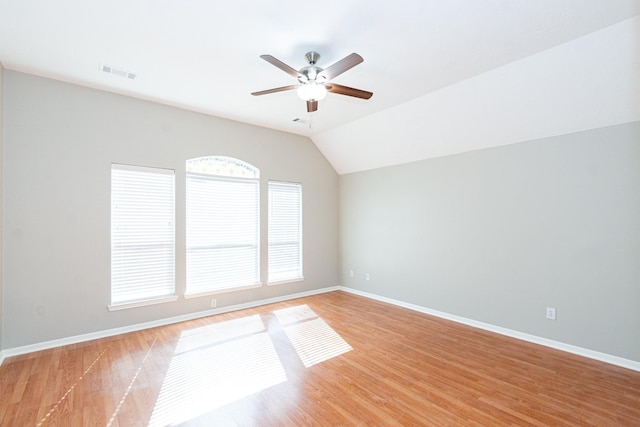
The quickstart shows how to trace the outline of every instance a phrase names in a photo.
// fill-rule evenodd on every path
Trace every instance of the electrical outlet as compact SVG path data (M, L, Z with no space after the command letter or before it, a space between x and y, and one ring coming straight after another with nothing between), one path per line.
M217 305L217 301L216 299L212 299L211 302L211 308L215 308Z
M556 320L556 310L555 308L547 307L546 310L546 318L552 320Z
M349 277L354 277L354 272L355 271L351 270L349 272Z
M370 280L370 274L368 273L367 272L365 278L367 281Z

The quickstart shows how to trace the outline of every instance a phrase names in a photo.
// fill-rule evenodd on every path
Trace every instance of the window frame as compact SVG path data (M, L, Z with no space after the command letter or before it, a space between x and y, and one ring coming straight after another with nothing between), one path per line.
M268 192L268 229L267 248L268 252L267 257L267 282L268 286L301 281L304 280L303 217L303 206L302 183L298 182L275 180L269 180L267 184ZM274 207L275 200L273 191L293 188L297 189L293 192L298 196L296 202L298 209L294 214L297 218L296 229L297 239L295 240L274 242L273 237L276 233L280 234L284 232L281 227L276 229L273 216L275 209L287 208L283 206ZM293 245L297 246L297 265L290 269L295 270L294 275L287 277L281 273L279 275L272 270L273 266L279 264L272 258L274 255L274 248L280 246ZM286 213L292 215L291 211Z
M110 285L110 303L107 308L111 311L175 301L179 298L176 291L175 254L176 241L175 204L175 170L171 169L111 163L111 170ZM154 270L155 274L164 275L165 285L155 285L156 293L164 288L165 292L136 298L124 299L114 299L117 289L122 286L119 281L133 280L132 276L140 275L140 268L161 265L163 266ZM153 256L147 253L146 264L136 263L137 258L126 255L127 250L148 250L155 247L160 250L162 254ZM140 181L131 180L135 173L156 175L154 179L140 177ZM160 210L148 209L151 203L160 203L160 196L165 198ZM118 227L127 227L137 226L135 233L124 231L118 233ZM146 285L138 285L137 293L141 294L153 288ZM130 189L133 193L117 193L127 185L133 185ZM151 195L149 184L154 184L155 198L145 197ZM170 259L169 263L158 264L157 259ZM136 293L136 289L120 293L124 295ZM150 203L145 205L137 202L145 199ZM126 217L121 216L126 211L133 215ZM142 218L146 227L138 227ZM144 233L144 241L140 243L140 237ZM161 183L162 177L170 177ZM168 225L161 224L169 219ZM156 215L148 215L151 210ZM130 271L125 271L128 264ZM117 207L123 205L122 210ZM171 292L166 292L170 288Z
M261 210L259 169L244 161L230 157L218 156L209 156L190 159L186 161L185 177L186 175L185 188L185 291L184 295L186 299L209 295L245 290L262 286L261 275L261 263L260 214ZM192 229L195 223L191 223L191 216L200 213L190 208L190 195L194 195L194 185L197 181L202 182L211 181L215 185L220 183L229 184L237 183L244 185L248 184L256 188L252 195L255 215L252 215L252 233L255 238L250 246L255 252L253 258L255 263L251 265L251 273L252 279L245 284L226 285L222 282L219 286L213 285L206 289L202 286L194 287L190 292L190 262L195 260L195 257L190 260L190 253L194 254L199 250L214 250L226 247L231 249L236 248L247 247L246 243L240 241L236 244L219 244L213 243L206 245L196 245L191 241ZM228 163L229 167L225 175L217 173L207 173L203 171L201 165L208 162L215 167L217 161L221 164ZM198 171L194 172L189 170L189 161L198 166ZM216 224L211 224L212 229L220 226ZM233 217L235 213L225 213ZM222 166L219 170L226 170Z

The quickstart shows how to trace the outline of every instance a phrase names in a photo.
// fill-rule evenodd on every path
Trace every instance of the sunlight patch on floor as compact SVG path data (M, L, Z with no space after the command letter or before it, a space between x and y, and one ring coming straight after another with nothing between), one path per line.
M206 343L204 337L195 340L192 335L188 335L191 345L198 343L197 347L191 350L186 350L187 346L179 346L183 351L175 355L172 359L149 423L150 426L160 426L173 425L195 418L220 407L280 383L287 381L287 376L268 333L261 332L251 335L216 343ZM247 330L240 327L241 332Z
M311 319L319 317L318 315L306 305L302 305L279 310L276 310L273 312L277 319L279 323L283 326L302 321Z
M174 425L195 419L209 412L273 386L287 381L287 376L269 332L265 326L260 315L253 315L183 331L177 344L148 425L159 426ZM273 312L303 364L307 368L352 350L351 346L306 304Z
M216 344L228 340L233 339L267 330L259 315L253 315L192 329L182 332L178 343L175 350L175 354L191 351L195 349Z
M351 346L332 328L321 318L305 305L287 309L280 317L276 312L276 316L283 319L282 322L294 323L284 327L284 331L292 344L305 367L309 367L345 353L352 350Z

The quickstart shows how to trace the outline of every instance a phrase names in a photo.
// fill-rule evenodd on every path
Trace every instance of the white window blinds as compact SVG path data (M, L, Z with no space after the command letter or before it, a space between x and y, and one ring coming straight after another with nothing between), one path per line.
M111 304L116 305L160 298L175 295L175 227L174 223L175 175L173 170L150 168L113 164L111 171Z
M269 181L268 186L269 205L268 232L268 283L299 279L303 278L302 265L302 191L301 184L285 182Z
M260 285L259 235L259 177L253 178L226 177L187 172L186 216L186 262L187 272L186 293L190 295L215 292Z

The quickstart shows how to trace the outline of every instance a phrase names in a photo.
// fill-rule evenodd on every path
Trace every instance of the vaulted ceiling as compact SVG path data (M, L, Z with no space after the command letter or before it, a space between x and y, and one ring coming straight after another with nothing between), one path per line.
M395 1L347 0L318 2L241 0L228 1L122 0L94 2L82 0L0 0L0 62L7 68L310 137L340 174L616 124L640 119L640 0L401 0ZM365 61L336 78L334 82L374 92L370 101L330 93L311 114L293 90L254 98L250 92L297 83L292 77L258 57L268 53L297 69L306 65L304 55L308 50L321 53L319 66L326 67L356 51ZM133 79L103 72L104 65L135 74Z

